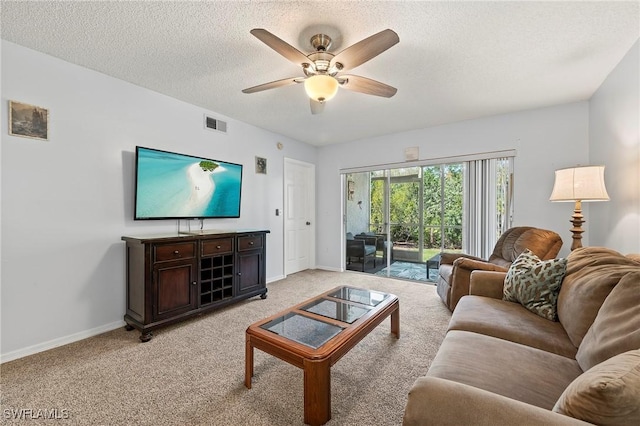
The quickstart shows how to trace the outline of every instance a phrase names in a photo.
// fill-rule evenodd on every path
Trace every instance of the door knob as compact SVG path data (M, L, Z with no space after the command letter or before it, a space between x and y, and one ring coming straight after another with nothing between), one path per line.
M311 222L307 221L306 224L307 225L311 225Z

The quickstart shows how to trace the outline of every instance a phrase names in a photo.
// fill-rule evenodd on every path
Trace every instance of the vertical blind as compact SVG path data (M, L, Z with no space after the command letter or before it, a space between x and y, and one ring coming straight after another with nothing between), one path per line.
M464 205L463 234L463 248L464 252L486 259L490 256L500 235L511 226L512 210L512 198L513 157L504 157L471 161L466 162Z

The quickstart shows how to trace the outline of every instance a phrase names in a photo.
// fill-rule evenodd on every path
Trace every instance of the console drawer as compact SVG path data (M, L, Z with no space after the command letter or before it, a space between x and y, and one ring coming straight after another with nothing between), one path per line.
M195 242L186 242L184 243L158 244L154 246L154 262L162 262L193 258L195 257L196 247Z
M205 241L202 242L202 256L206 256L233 252L234 245L233 242L233 238L224 238L220 239Z
M238 237L238 251L243 251L259 249L263 247L263 235L247 235L249 236Z

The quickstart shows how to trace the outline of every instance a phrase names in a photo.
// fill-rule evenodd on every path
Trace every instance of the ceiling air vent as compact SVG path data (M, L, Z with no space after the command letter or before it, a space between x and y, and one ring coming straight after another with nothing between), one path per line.
M210 130L217 131L225 133L227 132L227 123L223 121L216 119L205 114L204 117L204 122L205 128Z

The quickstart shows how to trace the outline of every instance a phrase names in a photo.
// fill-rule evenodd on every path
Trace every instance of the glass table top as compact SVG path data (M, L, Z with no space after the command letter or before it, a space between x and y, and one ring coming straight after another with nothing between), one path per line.
M318 348L341 332L344 328L305 316L294 313L288 313L267 323L260 327L282 336L315 349Z
M351 324L372 310L379 304L391 296L388 294L376 291L347 287L341 287L306 304L297 312L288 312L260 326L263 329L315 349L319 348L340 333ZM320 318L314 318L304 315L300 311L308 312L345 323L344 327L325 321Z
M328 299L319 299L301 308L303 310L351 324L372 309L368 307L363 307Z
M350 301L364 304L375 307L384 300L388 298L388 294L376 291L355 288L347 287L342 287L327 295L336 298Z

